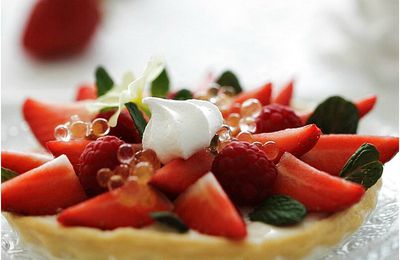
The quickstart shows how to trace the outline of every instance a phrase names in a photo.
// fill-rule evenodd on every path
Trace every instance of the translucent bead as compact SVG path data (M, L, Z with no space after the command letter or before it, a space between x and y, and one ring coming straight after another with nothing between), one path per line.
M136 153L135 156L138 163L142 162L146 162L150 164L154 170L161 168L161 163L158 158L156 154L153 150L149 149L145 149L147 150L142 150Z
M224 94L219 94L217 97L216 102L215 102L218 107L222 110L227 110L229 109L232 102L232 98Z
M247 132L254 133L256 130L256 122L254 118L252 117L244 117L243 119L242 117L239 123L241 132Z
M222 128L218 130L216 134L218 135L218 139L220 142L224 142L230 140L231 138L231 130L229 126L225 125L224 125L221 127Z
M113 175L109 180L107 186L110 191L114 190L120 187L124 184L124 180L121 176L117 175Z
M152 166L149 162L140 162L135 166L134 173L135 171L135 176L137 176L139 184L140 183L147 183L150 179L154 172L154 170Z
M124 181L125 180L129 177L130 173L130 169L128 165L126 164L121 164L119 165L115 168L113 172L114 172L114 175L118 175L122 177Z
M87 123L79 120L77 121L72 122L69 128L71 136L74 139L79 139L84 138L89 135L89 127Z
M110 179L114 174L109 168L103 168L99 170L98 171L96 176L98 184L102 187L105 188L108 186L108 183Z
M106 119L102 118L98 118L94 120L93 120L90 127L92 134L93 134L98 137L104 136L108 134L110 130L110 128Z
M229 115L226 120L226 124L230 126L231 127L239 127L240 118L241 118L239 114L237 113L233 113Z
M58 125L54 130L54 135L56 139L57 140L66 142L70 140L70 132L67 126L63 125Z
M253 142L253 138L251 133L247 132L241 132L237 135L237 139L240 141L243 141L252 143Z
M117 153L117 157L120 163L126 164L130 164L130 162L134 159L135 155L135 152L131 144L123 144L119 146Z
M259 100L252 98L253 99L248 99L242 103L244 104L241 105L240 112L241 116L245 118L246 117L256 117L260 114L262 109L262 105Z
M273 141L268 141L262 145L262 149L266 155L267 159L272 161L276 159L278 156L280 152L280 150L276 143Z

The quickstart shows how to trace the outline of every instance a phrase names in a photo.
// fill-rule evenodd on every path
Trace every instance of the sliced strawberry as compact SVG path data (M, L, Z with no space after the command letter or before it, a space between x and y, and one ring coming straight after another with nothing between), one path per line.
M370 112L374 107L376 103L377 99L377 97L376 95L372 95L372 96L367 97L356 102L355 103L359 112L359 114L360 118L364 116Z
M72 140L67 142L61 141L50 141L46 143L47 149L56 157L60 156L60 155L64 154L66 155L73 166L76 173L78 173L80 165L79 164L79 159L85 148L91 141L89 140L84 139L81 139L77 140Z
M53 159L53 157L49 155L45 154L27 152L23 152L7 150L3 150L1 153L1 166L5 168L9 169L19 174L24 173L41 165Z
M77 101L88 100L93 100L97 98L97 89L95 85L91 84L87 84L85 85L81 85L78 89L75 100Z
M34 6L24 32L22 41L24 48L37 57L42 58L53 58L77 53L81 51L87 46L95 31L100 20L99 1L95 0L38 0Z
M47 215L56 214L60 209L69 207L86 199L86 196L72 167L66 156L63 155L38 167L31 170L8 181L3 183L1 189L1 194L2 210L23 214L32 215Z
M246 100L251 98L258 99L263 106L268 105L270 102L272 90L272 84L270 83L266 83L265 85L260 88L240 93L240 94L235 97L232 103L232 105L229 111L224 113L224 117L225 117L232 113L240 113L240 105Z
M267 133L254 134L251 141L255 142L256 141L263 143L270 141L274 141L277 145L281 152L278 157L278 161L283 152L288 152L296 156L300 156L312 149L319 139L321 134L321 130L314 124L310 124L302 127L296 128L291 128L279 131ZM247 139L242 141L248 141Z
M233 205L212 173L208 173L202 177L177 198L174 211L189 227L205 234L228 237L234 239L243 239L247 234L246 227L242 218Z
M279 194L288 195L304 204L309 211L328 212L336 212L347 208L360 201L365 191L363 186L328 174L318 170L305 163L288 153L285 153L277 165L278 175L274 187L274 193Z
M58 221L64 225L69 226L84 226L98 228L105 230L109 230L121 227L132 227L139 228L151 224L153 221L148 214L155 211L171 211L173 206L171 202L161 194L148 185L139 185L134 182L128 182L127 184L113 191L105 193L67 209L62 212L58 217Z
M364 143L370 143L376 147L380 154L380 160L383 164L387 162L399 151L399 137L393 137L367 136L360 135L333 134L329 135L321 135L321 136L317 144L307 153L302 156L301 160L322 171L327 172L333 175L338 175L351 155Z
M183 192L191 185L196 182L199 178L211 170L212 160L213 162L213 157L210 153L205 150L201 150L186 160L182 159L175 159L168 163L157 171L151 178L150 183L162 191L168 194L173 196L178 195Z
M57 103L48 103L28 98L23 105L23 114L25 119L28 123L33 133L39 142L44 146L47 141L54 140L54 130L57 125L65 123L70 120L70 117L74 115L78 115L82 121L90 121L93 117L87 110L84 102L80 102L64 104Z
M373 108L374 107L377 100L377 97L374 95L359 100L353 103L356 105L356 106L359 112L359 117L361 118L370 112ZM310 116L311 116L313 112L307 112L298 115L303 123L305 124Z
M282 88L278 94L273 100L272 103L275 103L287 106L289 106L293 95L293 81L290 81L287 85Z

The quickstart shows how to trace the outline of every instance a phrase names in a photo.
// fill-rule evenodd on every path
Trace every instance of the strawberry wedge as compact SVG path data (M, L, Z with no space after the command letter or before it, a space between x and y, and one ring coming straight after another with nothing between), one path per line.
M62 211L58 217L58 221L65 226L82 226L98 228L105 230L110 230L121 227L132 227L139 228L154 222L148 214L155 211L171 211L173 206L171 202L161 194L148 185L139 185L134 182L130 182L125 185L113 191L105 193Z
M263 143L270 141L274 141L280 149L281 153L277 158L279 159L283 152L288 152L296 156L300 156L312 149L319 139L321 134L320 130L315 124L312 124L297 128L291 128L279 131L267 133L253 134L251 142L257 141ZM241 140L244 141L250 141L248 140Z
M92 115L88 112L85 106L86 102L78 102L65 104L55 103L47 103L39 101L32 99L27 99L23 105L23 113L24 117L33 133L41 145L45 146L46 142L54 139L54 128L60 124L63 124L69 121L71 116L75 115L79 116L81 120L85 121L89 121L92 119Z
M280 104L285 106L289 106L293 95L293 81L290 81L287 85L282 88L278 94L273 100L272 103L275 103Z
M320 170L337 176L353 153L364 143L370 143L376 147L380 154L379 160L383 163L387 162L396 155L399 149L399 141L398 137L365 136L361 135L332 134L330 135L321 135L321 136L317 144L307 153L303 155L300 159L314 167Z
M213 157L209 152L205 150L201 150L186 160L182 159L175 159L168 163L157 171L151 178L150 183L151 184L167 194L172 196L176 196L185 191L188 187L194 183L201 177L211 170L212 163Z
M46 146L49 151L56 157L65 154L68 158L72 165L76 173L78 173L79 169L79 159L85 148L91 141L89 140L83 139L80 139L76 140L72 140L67 142L61 141L50 141L46 143Z
M258 99L263 106L270 104L271 95L272 91L272 84L270 83L266 83L265 85L260 88L240 93L240 94L235 97L232 103L232 105L228 112L224 112L224 117L225 117L232 113L240 113L240 104L241 104L245 101L252 98L257 99Z
M65 154L36 168L3 183L1 189L1 194L2 210L23 214L32 215L47 215L56 214L59 210L76 204L86 199L86 196L72 167Z
M361 118L363 117L371 111L375 105L377 100L377 97L374 95L359 100L354 102L354 103L357 108L359 113L359 117ZM310 116L312 115L312 112L308 112L300 115L298 116L300 117L302 122L305 124Z
M227 237L233 239L243 239L247 233L246 227L242 218L233 205L212 173L207 173L191 186L182 194L176 199L174 211L189 227L202 233L211 235Z
M7 150L3 150L1 153L1 166L5 168L9 169L19 174L24 173L41 165L53 159L52 155L41 154L39 153L23 152Z
M365 191L362 185L347 181L341 178L333 176L318 170L305 163L288 153L285 153L277 165L278 175L274 185L274 193L278 194L287 195L301 202L309 211L322 212L336 212L347 208L360 201Z

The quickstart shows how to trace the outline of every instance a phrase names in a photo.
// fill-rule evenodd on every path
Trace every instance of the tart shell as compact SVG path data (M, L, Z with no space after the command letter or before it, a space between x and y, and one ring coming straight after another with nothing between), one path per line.
M160 232L159 230L149 229L120 228L112 231L102 231L97 229L81 227L64 227L57 223L54 217L37 217L21 216L10 213L3 213L14 230L18 232L23 242L43 254L49 255L51 259L76 259L89 260L116 259L120 260L129 259L219 259L299 259L309 255L318 249L330 247L337 244L347 236L361 226L367 216L375 207L379 190L382 185L380 181L368 190L361 201L347 210L333 214L320 220L304 225L300 225L293 227L282 228L291 231L279 236L271 237L260 242L255 242L250 239L242 241L234 241L222 238L204 235L193 232L184 235L171 232Z

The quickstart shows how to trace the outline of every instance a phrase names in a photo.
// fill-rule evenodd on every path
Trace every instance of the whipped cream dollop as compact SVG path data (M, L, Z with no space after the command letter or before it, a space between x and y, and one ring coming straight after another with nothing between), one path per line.
M152 97L143 98L143 103L148 105L152 114L143 134L143 149L152 149L157 155L160 161L164 164L173 159L178 158L188 159L192 155L201 149L207 147L216 133L221 127L223 123L223 118L218 108L213 104L207 101L197 100L194 99L181 101L175 100L170 100Z

